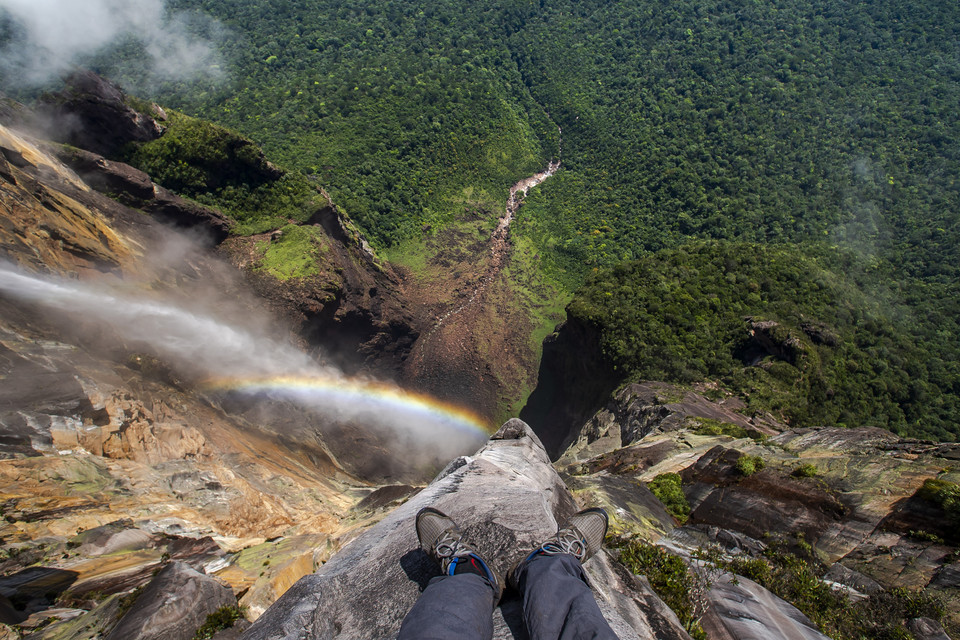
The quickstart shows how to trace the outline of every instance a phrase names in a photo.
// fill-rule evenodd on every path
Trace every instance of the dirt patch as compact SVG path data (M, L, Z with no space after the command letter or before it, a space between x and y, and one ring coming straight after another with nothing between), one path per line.
M407 384L448 402L468 407L492 423L503 417L509 405L527 385L527 378L536 368L537 353L528 343L534 324L503 271L511 261L510 225L528 190L549 177L560 167L555 160L543 171L518 182L511 189L504 211L491 235L482 237L483 222L467 207L458 226L445 229L426 242L427 264L421 273L404 272L403 291L421 325L428 328L422 333L405 364L403 376Z

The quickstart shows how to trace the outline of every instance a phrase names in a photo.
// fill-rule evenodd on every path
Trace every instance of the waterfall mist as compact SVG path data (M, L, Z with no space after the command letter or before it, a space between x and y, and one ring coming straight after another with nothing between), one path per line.
M221 59L215 48L215 41L225 38L223 26L199 12L170 11L165 0L0 0L0 53L0 74L9 86L24 87L41 85L110 47L135 45L141 56L141 69L146 75L141 84L170 80L179 80L201 77L213 80L220 74Z
M40 311L44 318L70 329L73 341L92 351L102 344L104 331L114 342L119 341L126 353L143 353L158 358L176 374L231 410L293 438L342 437L347 424L353 439L377 450L382 458L401 457L407 467L430 467L475 450L487 437L475 422L432 401L376 380L347 377L335 367L321 365L285 339L276 319L245 304L215 285L192 290L149 288L138 282L93 283L27 273L10 263L0 262L0 298L25 304ZM336 453L337 442L328 443Z

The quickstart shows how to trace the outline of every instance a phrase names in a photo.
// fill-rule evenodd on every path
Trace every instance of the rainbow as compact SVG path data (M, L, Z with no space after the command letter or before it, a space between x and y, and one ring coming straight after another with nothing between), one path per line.
M277 376L254 378L220 378L208 379L201 384L201 388L210 392L268 393L278 395L309 406L319 408L327 407L338 408L337 413L376 414L381 421L389 420L391 414L402 414L454 429L479 440L486 440L492 430L490 425L476 414L462 407L440 401L427 395L414 393L380 382L331 376Z

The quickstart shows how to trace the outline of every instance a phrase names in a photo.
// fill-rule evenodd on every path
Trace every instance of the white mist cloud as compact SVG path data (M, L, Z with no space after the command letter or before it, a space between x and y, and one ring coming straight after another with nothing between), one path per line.
M156 356L188 382L203 384L214 379L212 390L244 395L254 404L263 403L264 423L269 424L272 412L290 413L272 402L290 403L305 415L303 420L294 419L290 430L323 432L328 426L348 424L361 425L374 447L410 467L439 465L458 455L474 452L486 438L484 433L469 421L436 407L434 402L372 380L347 378L338 368L320 365L301 350L283 340L276 319L245 304L237 305L237 293L200 279L195 288L185 281L175 290L152 286L149 282L130 281L94 283L28 273L0 259L0 304L21 303L42 308L45 319L69 326L72 339L92 350L103 348L102 339L106 334L109 344L123 345L127 350ZM190 241L176 235L150 257L158 269L199 259Z
M284 374L301 375L313 369L307 356L284 344L252 334L242 326L195 311L176 306L169 301L144 298L128 294L124 295L102 288L73 281L38 277L20 272L10 265L0 262L0 291L24 301L39 304L71 316L78 322L96 323L110 326L125 343L135 348L148 350L174 366L183 374L200 377L212 375L234 377L243 377L255 374L269 376Z
M165 0L0 0L0 12L5 12L14 24L15 36L0 53L5 75L11 84L28 85L42 83L68 70L81 59L128 38L134 38L142 44L149 58L146 62L154 79L162 80L214 73L217 57L210 43L190 33L189 22L199 18L182 13L167 13ZM208 17L208 27L216 25Z

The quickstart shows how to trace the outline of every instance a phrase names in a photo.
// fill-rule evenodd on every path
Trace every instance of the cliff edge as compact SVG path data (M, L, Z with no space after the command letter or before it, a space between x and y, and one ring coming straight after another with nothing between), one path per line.
M573 498L553 468L540 440L524 422L514 419L507 422L475 456L456 459L429 486L356 539L313 574L301 578L241 637L245 640L342 638L365 639L394 637L403 618L437 569L430 558L419 549L414 527L415 514L424 506L433 506L451 515L501 576L526 552L556 531L558 523L577 511ZM602 552L584 565L603 613L621 639L689 639L673 613L643 583ZM494 614L495 639L525 638L519 597L508 590Z

